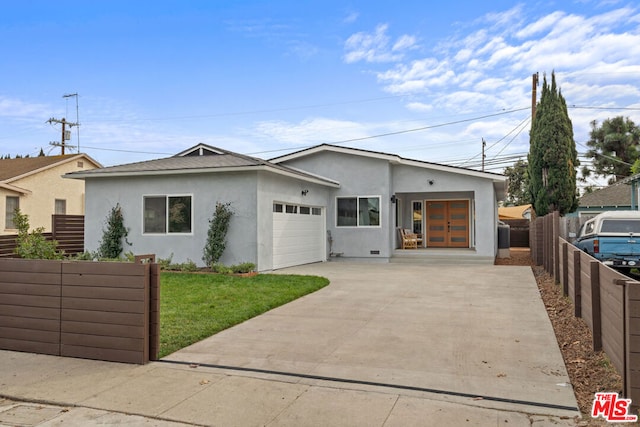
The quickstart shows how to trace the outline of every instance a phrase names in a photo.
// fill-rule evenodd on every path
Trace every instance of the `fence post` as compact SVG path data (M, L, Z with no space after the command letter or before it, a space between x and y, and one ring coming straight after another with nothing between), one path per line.
M580 252L576 250L577 251L573 251L573 259L574 275L573 279L574 285L574 294L572 297L574 304L574 313L575 317L581 317L581 271Z
M598 351L602 350L602 339L601 316L600 284L599 269L599 261L590 261L591 296L592 306L592 318L593 332L592 330L593 338L593 350Z
M552 228L553 232L552 239L553 261L553 276L556 281L560 281L559 262L559 232L559 211L554 211L552 218Z
M150 284L150 307L149 350L149 359L154 361L158 359L160 348L160 266L156 263L152 263L150 270L151 277Z
M153 361L158 360L160 345L160 266L155 262L156 254L144 254L133 257L136 264L149 264L149 326L149 360Z
M568 286L569 282L568 279L569 275L568 274L568 242L562 242L561 245L562 248L561 253L561 265L563 266L562 271L561 283L563 287L563 294L566 295L565 290L568 290Z

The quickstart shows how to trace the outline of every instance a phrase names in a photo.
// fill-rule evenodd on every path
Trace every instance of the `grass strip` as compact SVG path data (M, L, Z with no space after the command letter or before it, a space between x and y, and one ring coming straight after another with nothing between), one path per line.
M177 273L165 272L161 274L160 347L160 358L244 321L317 290L329 284L328 278L311 276L263 274L251 277L240 277L225 275Z

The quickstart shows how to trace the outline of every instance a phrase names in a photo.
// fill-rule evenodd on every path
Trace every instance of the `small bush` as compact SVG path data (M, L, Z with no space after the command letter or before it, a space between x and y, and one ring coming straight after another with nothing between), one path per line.
M249 262L245 262L240 264L227 266L219 263L213 263L211 267L212 271L216 273L223 274L232 274L247 273L255 271L256 267L254 263Z
M172 263L173 253L171 253L169 257L164 259L162 258L158 258L157 263L160 267L161 270L167 270L168 268Z
M14 222L18 230L18 236L16 240L16 247L14 252L22 258L27 259L63 259L64 252L57 251L57 241L53 240L48 240L43 236L44 228L40 227L33 230L29 234L29 224L28 215L22 213L17 208L14 212Z
M232 274L233 270L229 267L222 264L217 263L213 263L211 267L213 272L221 274Z
M97 258L97 254L92 252L84 251L86 252L78 253L70 257L70 259L80 261L92 261Z
M165 259L158 259L157 263L159 264L161 270L170 271L175 271L192 272L197 271L197 265L193 261L189 259L185 262L181 263L172 263L173 253L172 253L169 258Z
M245 262L240 264L231 266L232 269L234 273L247 273L255 271L256 267L257 266L253 263L249 262Z

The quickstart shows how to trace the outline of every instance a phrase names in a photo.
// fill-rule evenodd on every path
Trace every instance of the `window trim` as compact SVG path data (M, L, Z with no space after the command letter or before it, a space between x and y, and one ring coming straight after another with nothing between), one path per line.
M354 229L359 228L369 229L382 228L383 221L382 212L382 200L383 200L381 195L352 195L350 196L336 196L335 201L335 227L343 229L348 228ZM371 198L377 198L378 200L379 212L378 225L360 225L360 212L359 208L360 204L360 199L368 199ZM338 225L338 199L352 199L356 198L356 210L357 214L356 221L356 225Z
M15 216L12 212L12 217L10 222L12 223L13 227L10 227L8 215L9 215L7 203L9 198L16 199L17 201L17 209L20 209L20 197L18 196L14 196L6 195L5 198L5 230L17 230L17 228L14 222ZM14 207L14 211L15 213L15 209Z
M65 199L60 199L56 198L54 201L54 214L57 215L67 215L67 200ZM58 213L58 205L59 203L64 205L64 213Z
M141 234L145 236L187 236L194 235L195 222L194 221L195 212L194 205L194 198L193 193L174 193L170 194L142 194L142 221ZM169 198L189 197L191 202L190 223L190 232L169 232ZM164 196L165 202L165 232L145 232L145 198L160 198Z

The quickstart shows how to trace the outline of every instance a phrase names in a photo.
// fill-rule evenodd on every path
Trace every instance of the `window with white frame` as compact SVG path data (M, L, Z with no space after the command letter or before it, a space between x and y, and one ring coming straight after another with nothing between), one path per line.
M380 196L369 196L367 197L341 197L337 198L337 227L376 227L380 226Z
M14 222L14 216L16 209L19 209L19 197L13 196L6 196L5 221L5 229L16 229L16 226Z
M143 199L144 218L143 219L143 233L148 234L187 233L192 233L192 196L188 195L178 195L176 196L145 196Z

